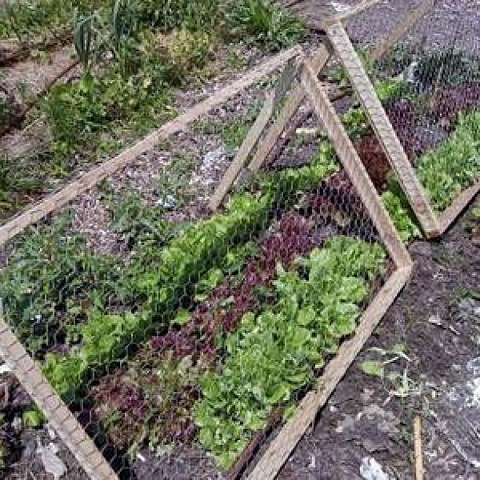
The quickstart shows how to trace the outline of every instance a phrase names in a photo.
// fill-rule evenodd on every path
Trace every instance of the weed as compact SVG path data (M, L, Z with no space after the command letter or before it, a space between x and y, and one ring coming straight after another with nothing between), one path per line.
M22 43L28 43L36 37L44 37L61 39L68 35L74 10L77 9L83 13L93 9L98 4L104 3L98 0L38 0L34 2L30 1L7 1L5 8L0 9L0 37L4 37L14 36Z
M27 202L30 196L44 191L45 184L41 174L30 169L18 168L18 161L13 161L4 155L0 155L0 219L6 218L11 213Z
M65 215L51 227L47 227L36 230L32 229L15 251L10 264L0 272L0 298L4 299L6 317L10 324L16 328L16 332L26 343L29 349L35 353L54 344L60 345L68 327L84 320L88 309L94 306L101 308L116 296L118 290L113 286L121 273L113 258L105 256L97 256L88 250L82 236L67 234L70 221L69 215Z
M248 41L258 43L271 50L279 50L289 46L301 40L304 36L306 31L301 22L290 14L276 6L270 0L242 0L229 2L228 15L228 23L232 34Z
M127 247L131 249L136 246L142 245L144 249L147 243L154 245L157 248L166 244L175 237L175 233L178 229L165 220L164 210L158 206L152 207L146 206L137 194L130 193L123 202L113 207L111 228L115 231L123 235Z
M215 41L212 35L205 32L197 31L191 31L184 28L173 31L167 35L159 36L157 40L158 46L163 52L161 56L161 60L166 67L167 81L174 84L179 84L193 72L197 72L204 67L213 55Z

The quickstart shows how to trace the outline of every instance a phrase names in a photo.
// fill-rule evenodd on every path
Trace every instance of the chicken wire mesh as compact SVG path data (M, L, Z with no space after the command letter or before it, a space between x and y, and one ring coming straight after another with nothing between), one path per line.
M219 211L209 212L208 203L261 109L265 94L275 83L274 76L249 89L137 159L130 166L75 199L68 207L33 226L3 249L0 292L5 308L5 319L26 351L4 327L1 346L29 387L34 398L92 478L218 478L238 476L250 465L253 452L296 406L345 339L353 336L361 314L399 266L388 253L401 247L378 202L363 171L352 182L327 137L312 124L305 124L284 149L274 153L258 175L242 175ZM267 129L277 120L280 108L301 84L297 80L278 102ZM379 225L390 234L386 240L379 232ZM380 220L371 216L371 211L379 211ZM338 137L348 147L348 138Z
M347 38L339 24L331 26L328 30L335 49L346 69L340 76L340 82L353 86L358 96L354 95L358 107L361 101L368 106L368 115L360 110L348 120L356 124L358 136L357 147L362 158L371 167L369 171L376 186L382 189L391 180L389 159L393 165L410 202L426 234L437 235L443 232L478 190L480 174L479 132L480 80L480 56L478 3L473 1L451 2L447 1L401 2L390 1L381 3L344 22L347 34L351 39L384 110L379 110L359 65L352 57ZM402 35L396 36L402 29L401 24L411 27ZM413 171L408 167L407 161L413 165Z

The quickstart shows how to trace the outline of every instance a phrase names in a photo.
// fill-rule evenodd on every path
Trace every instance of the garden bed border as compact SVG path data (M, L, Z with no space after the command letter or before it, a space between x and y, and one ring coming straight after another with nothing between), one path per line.
M359 57L343 24L342 19L337 16L325 20L323 26L325 32L335 52L335 56L342 64L361 103L365 110L377 137L394 171L427 239L436 238L443 234L474 197L480 190L480 180L462 192L443 213L435 212L421 183L376 93L373 85ZM435 2L431 0L425 0L419 7L383 41L374 53L374 58L380 58L390 46L396 41L434 6Z

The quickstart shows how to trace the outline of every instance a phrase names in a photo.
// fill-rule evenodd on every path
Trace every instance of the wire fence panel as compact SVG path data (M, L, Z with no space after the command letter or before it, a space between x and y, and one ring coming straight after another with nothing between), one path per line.
M384 164L375 174L374 182L382 184L389 180L389 160L422 227L427 235L434 236L443 232L479 190L480 165L478 125L480 121L480 53L478 7L477 2L424 1L420 2L383 2L345 22L346 32L341 24L331 24L327 29L337 54L345 67L346 76L341 79L354 87L357 99L366 109L366 118L358 114L358 124L371 122L370 130L378 139L371 138L360 142L361 156L367 161Z
M290 62L281 76L277 72L243 91L141 155L126 168L76 196L67 206L27 229L3 248L1 257L0 294L5 306L5 325L0 340L2 351L28 392L92 478L235 478L253 466L253 455L274 427L282 425L301 402L308 402L307 415L311 421L326 399L314 393L304 395L321 379L331 391L407 279L412 263L348 137L350 127L344 129L314 72L328 56L315 65L304 65L302 54L299 62ZM281 134L255 169L250 162L280 121L293 138L280 148ZM320 122L308 120L291 129L311 106ZM213 209L211 200L228 173L228 184ZM292 427L301 437L306 416ZM290 100L296 91L298 112ZM21 352L21 356L10 350L10 343ZM232 175L232 162L239 164Z

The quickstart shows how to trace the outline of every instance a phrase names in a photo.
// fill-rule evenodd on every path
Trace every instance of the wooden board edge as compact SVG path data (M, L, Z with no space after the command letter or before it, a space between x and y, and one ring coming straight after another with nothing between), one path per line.
M367 114L371 126L385 153L394 172L398 179L414 213L423 231L427 237L437 235L439 231L439 222L429 202L425 191L419 180L413 167L407 156L403 147L376 93L372 83L364 67L362 62L341 22L328 24L326 32L335 50L337 57L343 66L358 97Z
M274 110L274 91L268 93L261 111L252 125L233 160L227 169L223 177L214 192L210 200L208 207L211 211L216 211L221 204L243 168L248 160L250 155L270 120Z
M376 61L383 57L388 50L399 40L417 23L434 7L435 0L424 0L420 6L406 16L403 22L397 24L389 34L383 39L379 43L372 53L372 58Z
M303 68L300 75L302 84L312 105L318 120L322 123L340 161L368 213L397 268L411 265L412 261L408 251L403 243L393 222L390 217L365 168L336 111L322 87L308 61L304 61Z
M308 393L301 402L295 414L285 425L270 445L250 474L247 480L273 480L277 475L307 430L314 422L319 410L324 406L342 378L346 373L385 314L406 284L412 272L412 266L396 270L377 294L362 316L355 336L350 340L343 342L336 356L328 364L323 375L319 378L313 390Z
M299 46L295 46L272 57L247 72L243 76L219 90L205 100L188 109L182 114L145 137L132 146L127 148L112 158L93 168L88 172L65 186L57 192L51 194L44 199L19 214L0 227L0 246L21 232L29 226L39 221L51 213L66 205L80 194L88 190L104 179L120 170L161 141L186 128L190 123L217 106L223 103L277 69L294 57L302 51Z
M451 225L462 212L470 203L480 191L480 179L475 184L463 191L442 214L439 219L440 229L440 235L444 234L448 230Z
M276 118L259 144L248 167L249 172L255 173L259 171L276 143L284 132L289 122L296 113L305 97L304 90L299 84L288 97L285 104ZM321 45L310 60L313 68L319 74L327 64L330 58L330 52L326 46Z

